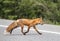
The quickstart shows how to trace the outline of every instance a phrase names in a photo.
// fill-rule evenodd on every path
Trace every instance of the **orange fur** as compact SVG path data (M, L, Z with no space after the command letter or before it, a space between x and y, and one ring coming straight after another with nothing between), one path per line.
M15 21L8 26L6 30L6 32L8 32L12 33L12 30L16 28L18 27L16 26L20 26L21 27L21 31L23 34L24 35L29 32L30 28L33 27L40 35L41 33L36 29L35 25L39 24L43 24L43 22L42 18L39 18L35 19L19 19ZM28 30L25 32L23 32L24 25L27 25L28 26Z

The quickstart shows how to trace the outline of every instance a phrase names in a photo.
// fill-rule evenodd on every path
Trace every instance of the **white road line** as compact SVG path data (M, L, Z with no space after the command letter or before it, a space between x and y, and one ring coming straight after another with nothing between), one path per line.
M5 25L4 25L0 25L0 27L9 27Z
M60 32L49 31L45 30L40 30L38 31L43 32L55 34L59 34L60 36ZM4 25L0 25L0 27L9 27L5 25ZM29 29L32 30L34 29ZM25 29L26 29L26 28L25 27Z
M45 30L38 30L41 32L51 33L55 34L59 34L60 36L60 32L49 31Z

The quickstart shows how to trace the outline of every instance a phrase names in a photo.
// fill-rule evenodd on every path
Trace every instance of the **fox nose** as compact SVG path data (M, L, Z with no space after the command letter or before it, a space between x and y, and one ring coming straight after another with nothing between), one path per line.
M40 24L43 25L43 24L44 23Z
M42 25L44 24L42 23L38 23Z
M44 23L41 23L42 26Z

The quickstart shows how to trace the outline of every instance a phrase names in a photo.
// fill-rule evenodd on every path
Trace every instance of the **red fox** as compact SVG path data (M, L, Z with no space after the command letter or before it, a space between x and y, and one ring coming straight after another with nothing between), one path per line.
M18 19L10 24L6 29L5 34L11 34L13 29L17 28L19 25L21 28L21 33L22 31L23 35L27 35L25 34L28 33L31 27L33 27L36 31L37 33L41 35L42 33L39 32L35 26L35 25L40 24L42 25L43 23L42 16L41 18L31 19ZM24 32L23 31L24 25L28 26L28 28L26 32Z

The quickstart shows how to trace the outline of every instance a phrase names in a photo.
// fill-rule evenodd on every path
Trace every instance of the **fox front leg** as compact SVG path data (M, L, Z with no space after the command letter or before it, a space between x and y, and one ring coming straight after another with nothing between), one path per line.
M35 26L33 26L33 27L38 34L42 35L43 34L39 32Z

